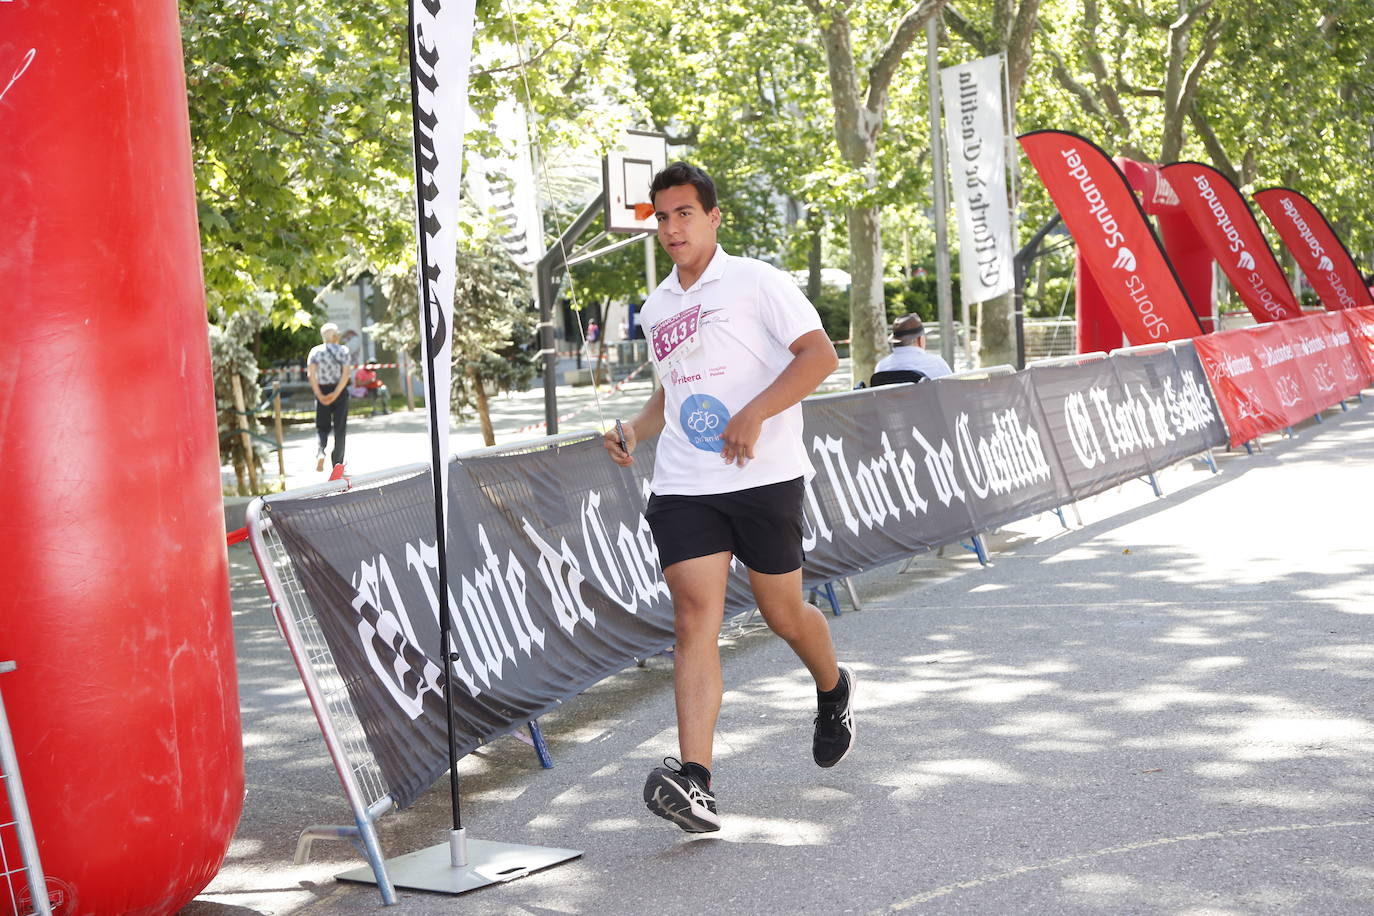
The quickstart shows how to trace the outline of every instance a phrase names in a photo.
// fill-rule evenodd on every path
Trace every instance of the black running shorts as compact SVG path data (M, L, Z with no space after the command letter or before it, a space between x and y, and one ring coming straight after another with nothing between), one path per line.
M657 546L661 566L665 569L678 562L729 550L750 569L760 573L774 575L792 572L802 566L802 506L804 494L804 479L797 479L721 494L688 496L682 495L651 495L645 513Z

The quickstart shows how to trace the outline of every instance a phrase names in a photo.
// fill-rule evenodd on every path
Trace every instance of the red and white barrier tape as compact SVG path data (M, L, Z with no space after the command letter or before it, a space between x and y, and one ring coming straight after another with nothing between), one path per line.
M260 374L278 374L301 373L305 371L307 367L301 366L293 366L289 367L280 367L264 369L260 370ZM390 369L399 368L399 363L367 363L356 368L373 369Z

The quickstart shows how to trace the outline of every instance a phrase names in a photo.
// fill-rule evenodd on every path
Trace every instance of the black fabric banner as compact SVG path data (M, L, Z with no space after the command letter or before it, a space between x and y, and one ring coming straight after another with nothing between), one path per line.
M1047 419L1036 397L1031 378L1023 373L977 380L952 379L936 386L943 409L947 440L962 481L961 498L967 499L976 529L985 530L1056 507L1072 499Z
M806 490L804 582L812 586L894 561L1060 505L1226 440L1195 353L1189 347L1177 359L1168 352L977 380L954 379L857 391L805 401L805 438L817 473ZM449 586L457 752L461 755L537 716L580 690L673 642L672 608L644 515L653 443L638 448L634 468L622 470L607 460L598 435L550 446L535 443L450 463ZM323 498L272 500L266 512L288 552L397 805L410 805L446 768L438 620L436 552L432 537L432 487L428 473ZM728 615L753 607L745 570L736 563L727 598Z
M1219 407L1212 393L1198 353L1192 341L1175 343L1171 348L1175 361L1174 374L1160 376L1170 422L1179 435L1172 450L1167 451L1167 462L1176 461L1215 447L1225 447L1228 441L1228 433Z
M807 489L804 578L810 585L825 582L969 536L976 530L960 483L936 385L926 383L875 388L805 401L805 436L817 474Z
M1225 444L1226 434L1194 347L1186 343L1175 348L1136 354L1125 354L1071 366L1034 367L1025 373L1033 382L1075 498L1088 497L1130 479L1139 477L1215 446Z
M1117 408L1125 402L1124 393L1112 359L1099 359L1081 364L1030 368L1025 374L1032 379L1075 498L1081 498L1101 492L1125 480L1148 473L1149 469L1143 448L1133 448L1119 431L1122 425ZM1135 429L1135 417L1131 414L1130 429Z

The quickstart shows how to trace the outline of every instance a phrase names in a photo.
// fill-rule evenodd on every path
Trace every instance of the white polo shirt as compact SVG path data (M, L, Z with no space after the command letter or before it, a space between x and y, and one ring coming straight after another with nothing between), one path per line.
M721 435L732 416L777 379L794 357L788 347L802 335L823 328L817 311L786 274L759 260L730 256L719 245L702 276L687 291L681 288L676 267L645 302L640 314L655 365L665 390L665 426L657 446L652 489L658 495L700 495L724 493L815 475L802 438L802 409L799 403L764 421L752 458L743 467L723 461Z

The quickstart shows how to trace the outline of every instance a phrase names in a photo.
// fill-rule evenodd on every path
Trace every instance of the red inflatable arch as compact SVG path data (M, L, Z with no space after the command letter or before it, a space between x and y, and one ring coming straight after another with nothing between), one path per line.
M1200 319L1204 332L1214 332L1212 256L1158 166L1117 156L1114 160L1138 195L1145 213L1155 218L1164 249ZM1111 350L1125 345L1121 327L1112 314L1101 291L1079 259L1076 263L1076 306L1078 349L1080 353Z
M243 768L213 398L177 6L173 0L20 0L0 5L0 332L4 361L0 417L0 659L15 659L19 670L0 679L44 867L61 914L173 913L204 887L220 867L243 804Z

